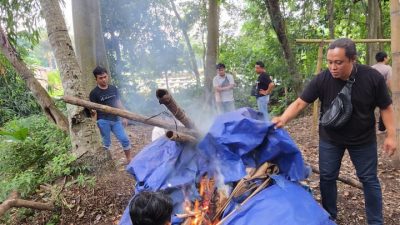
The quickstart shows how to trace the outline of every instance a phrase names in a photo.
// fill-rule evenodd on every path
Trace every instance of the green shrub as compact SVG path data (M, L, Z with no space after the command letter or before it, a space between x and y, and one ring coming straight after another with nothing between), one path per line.
M39 106L30 92L26 86L25 82L22 79L14 70L10 64L5 60L4 56L0 55L1 69L4 74L0 73L0 126L6 122L17 117L28 116L33 114L37 114L41 112L40 106Z
M70 145L70 141L68 136L51 123L43 116L31 116L31 117L10 121L6 123L2 129L2 134L0 138L0 202L4 199L10 191L15 189L19 191L23 197L31 192L40 184L46 182L50 182L57 177L71 174L72 169L70 167L71 163L76 159L69 153ZM28 131L26 138L21 135L26 128ZM19 134L18 138L9 138L14 134ZM4 135L6 133L9 135Z

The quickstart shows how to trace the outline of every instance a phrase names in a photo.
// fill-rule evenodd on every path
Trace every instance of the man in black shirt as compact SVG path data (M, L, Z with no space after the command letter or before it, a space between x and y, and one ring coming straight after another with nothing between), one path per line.
M100 130L101 136L102 136L103 146L106 151L108 156L110 156L109 149L111 145L111 132L113 132L117 139L118 139L122 146L128 163L130 162L130 151L131 147L129 139L125 132L124 128L128 123L127 119L123 119L124 126L118 116L110 114L100 111L92 111L97 120L97 124ZM99 66L97 66L93 71L94 77L95 75L97 85L91 92L89 97L91 101L100 104L106 105L112 107L123 109L124 108L120 100L119 92L115 86L108 84L108 77L107 70Z
M384 78L374 69L368 66L356 64L356 48L354 42L346 38L340 38L330 44L327 54L328 69L316 76L305 89L300 97L288 107L282 115L272 120L276 127L282 127L289 121L294 118L309 104L318 98L321 102L321 114L327 111L332 101L344 86L352 73L355 81L352 87L351 100L353 108L351 118L343 127L335 129L319 126L319 152L320 186L323 207L329 212L332 218L336 219L337 213L337 190L336 181L338 177L342 158L346 148L349 153L350 157L356 169L357 175L363 186L367 219L369 224L383 224L382 207L382 196L380 184L377 175L377 147L375 129L375 120L374 111L375 107L379 107L385 124L387 128L387 136L383 145L384 152L389 155L393 155L396 150L394 119L394 113L391 99L388 93Z
M269 97L272 91L275 86L270 77L266 72L265 69L264 63L260 61L257 61L255 65L255 72L259 75L257 79L256 87L256 95L258 110L263 113L263 114L265 121L269 121L270 120L268 112L268 109Z

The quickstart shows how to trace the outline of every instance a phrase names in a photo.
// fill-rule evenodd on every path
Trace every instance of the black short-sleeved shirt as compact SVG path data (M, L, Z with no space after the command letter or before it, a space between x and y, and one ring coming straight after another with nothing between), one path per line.
M107 89L102 89L97 86L92 90L89 97L90 101L96 103L106 105L112 107L117 107L117 102L120 98L120 96L118 90L115 86L109 84ZM116 121L120 118L119 117L114 115L99 111L97 111L97 119L104 119L112 121Z
M319 126L319 133L321 140L327 141L332 143L341 145L354 146L366 144L376 141L374 108L378 107L384 109L388 107L392 102L388 92L384 78L379 72L369 66L356 64L357 71L354 76L355 82L352 87L351 100L353 107L353 111L349 122L340 129L333 130ZM333 100L347 82L342 80L333 78L329 70L325 70L318 75L310 82L299 98L308 103L313 103L318 97L321 102L321 116L328 108Z
M258 94L260 89L267 90L269 85L272 81L267 73L263 72L264 73L260 73L257 80L257 93L256 97L260 97L265 95Z

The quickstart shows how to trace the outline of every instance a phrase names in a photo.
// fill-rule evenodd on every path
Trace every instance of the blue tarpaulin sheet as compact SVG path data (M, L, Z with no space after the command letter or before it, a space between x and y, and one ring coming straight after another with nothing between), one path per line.
M217 117L209 130L197 146L175 142L162 137L151 143L138 153L127 167L127 171L133 175L136 181L135 192L146 190L153 191L164 190L174 200L174 213L183 213L182 205L185 198L192 200L199 197L195 184L199 182L200 177L206 173L210 176L219 177L219 182L227 184L242 179L246 174L246 167L257 167L268 161L278 165L280 171L278 176L284 178L284 187L275 184L259 193L241 209L229 218L229 224L249 224L247 218L257 217L264 218L266 214L271 218L268 223L263 219L261 223L254 222L253 224L326 224L328 215L315 201L310 194L305 191L299 185L292 183L305 179L310 171L305 165L300 152L286 131L282 129L274 129L273 124L264 122L259 113L249 108L242 108L232 112L226 113ZM269 199L264 203L277 210L271 213L260 215L258 204L264 204L263 198ZM131 225L130 216L126 209L120 221L120 225ZM312 212L314 217L306 217L302 220L298 219L303 215L307 215ZM278 206L282 200L286 200L284 206ZM301 207L296 211L293 207ZM288 223L282 223L278 221L285 221Z

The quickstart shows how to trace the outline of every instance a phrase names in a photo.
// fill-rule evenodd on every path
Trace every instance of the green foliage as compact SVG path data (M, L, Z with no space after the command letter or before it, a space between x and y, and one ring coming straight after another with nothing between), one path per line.
M8 122L4 125L3 131L14 134L21 130L28 130L29 134L25 139L21 138L17 141L10 139L9 136L0 136L0 201L2 201L11 190L18 190L24 196L33 191L39 184L52 181L55 177L72 174L71 163L76 159L69 153L70 145L70 141L68 136L51 123L44 116L32 116L27 118L15 120Z
M63 96L64 92L62 87L62 83L60 73L58 70L53 70L55 71L51 71L47 74L48 76L48 91L51 96Z
M0 130L0 136L5 136L11 138L11 140L19 141L23 141L27 138L28 134L28 129L23 127L24 128L17 128L16 130L9 132Z
M84 174L83 175L82 173L77 176L76 181L78 185L78 186L82 187L86 187L87 186L93 188L95 186L96 182L96 177L94 176L88 176Z
M4 56L0 54L0 61L2 64L3 74L0 74L0 126L6 122L14 118L19 117L28 116L33 114L37 114L41 112L40 106L38 105L36 101L27 88L25 83L8 62L4 57Z
M18 53L25 48L18 48L17 42L22 39L27 40L29 44L29 48L31 48L38 42L39 38L39 32L37 28L40 15L40 6L38 0L0 0L0 22L5 25L5 29L10 41L14 45L12 46L17 46Z

